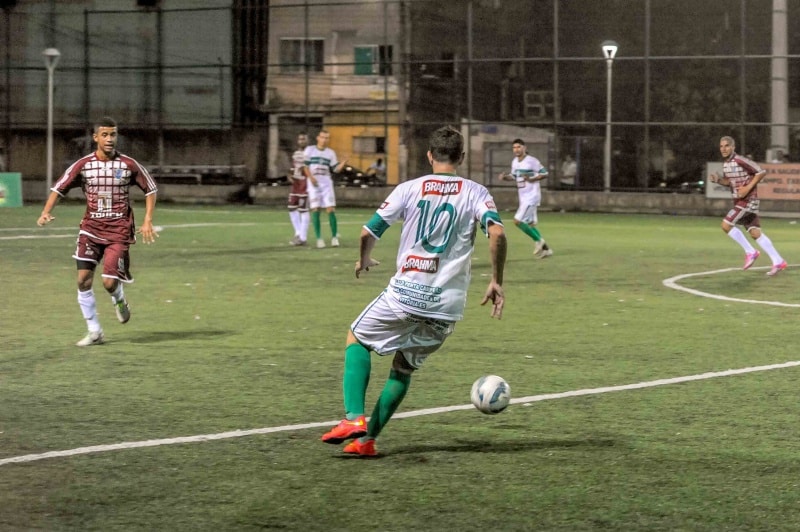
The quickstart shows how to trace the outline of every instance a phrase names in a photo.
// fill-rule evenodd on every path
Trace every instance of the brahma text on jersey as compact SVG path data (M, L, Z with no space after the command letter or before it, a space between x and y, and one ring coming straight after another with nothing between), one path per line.
M423 257L412 255L408 255L401 269L402 272L411 271L417 271L427 273L436 273L439 268L439 258L437 257L429 258L431 257Z
M427 180L422 183L422 195L456 195L460 193L464 182L458 181Z

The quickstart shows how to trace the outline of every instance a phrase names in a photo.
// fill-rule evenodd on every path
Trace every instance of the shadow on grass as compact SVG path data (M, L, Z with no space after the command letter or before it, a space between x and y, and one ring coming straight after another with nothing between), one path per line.
M510 453L534 450L545 450L579 448L605 448L615 446L617 442L612 439L587 438L578 440L542 440L520 441L488 441L484 440L466 441L460 441L449 444L420 444L395 448L388 452L387 455L413 454L431 452L474 453Z
M157 343L166 341L191 339L196 338L204 338L222 336L231 334L231 331L211 330L187 330L185 331L158 331L138 336L129 340L130 343L139 344Z

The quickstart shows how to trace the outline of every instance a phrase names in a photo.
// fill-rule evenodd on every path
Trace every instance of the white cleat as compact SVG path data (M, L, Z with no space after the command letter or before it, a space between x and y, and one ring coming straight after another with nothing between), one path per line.
M326 246L326 245L323 239L319 238L317 241L316 247L319 249L325 248Z
M114 306L118 320L123 324L127 323L130 319L131 315L129 306L126 300L124 299L114 304Z
M340 245L338 237L333 237L331 240L331 247L339 247Z
M86 336L82 339L76 343L76 346L83 347L102 344L104 343L104 334L102 330L100 331L92 332L88 332Z

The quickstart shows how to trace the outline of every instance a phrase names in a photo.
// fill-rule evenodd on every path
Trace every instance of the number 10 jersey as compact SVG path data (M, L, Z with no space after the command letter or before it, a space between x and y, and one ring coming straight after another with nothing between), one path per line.
M450 174L431 174L398 185L380 207L365 228L379 239L388 227L398 221L404 221L397 258L397 271L390 281L387 291L391 302L401 310L420 316L452 321L462 320L471 274L471 256L478 227L485 233L489 223L502 224L492 196L484 186L464 178Z

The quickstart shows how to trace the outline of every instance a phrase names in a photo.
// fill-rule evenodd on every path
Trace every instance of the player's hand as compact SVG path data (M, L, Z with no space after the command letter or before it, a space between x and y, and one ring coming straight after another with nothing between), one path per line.
M42 213L38 219L37 221L37 225L39 226L43 226L50 223L51 222L56 218L51 215L52 214L46 213Z
M493 304L490 316L497 319L501 319L504 305L504 292L502 287L495 282L490 282L481 304L482 306L491 300Z
M711 175L710 173L709 180L713 183L718 183L719 181L719 177L716 173L712 173Z
M144 222L137 232L137 233L142 235L142 239L145 244L150 244L154 243L159 236L155 230L151 222Z
M362 271L369 271L369 268L376 266L380 264L380 262L374 259L368 258L366 262L366 266L362 267L362 264L360 260L355 263L355 274L356 278L359 278Z

